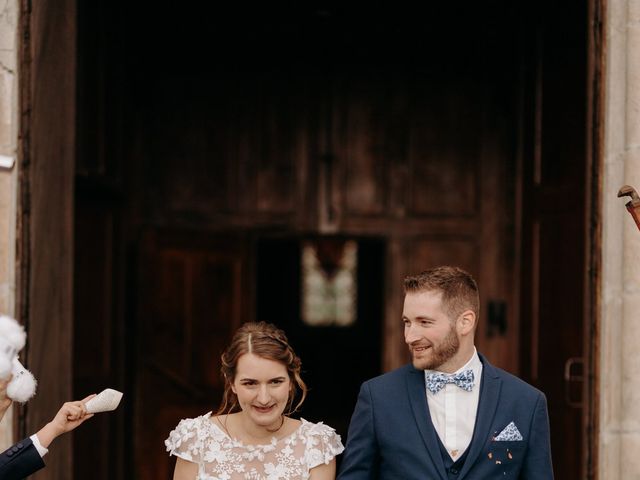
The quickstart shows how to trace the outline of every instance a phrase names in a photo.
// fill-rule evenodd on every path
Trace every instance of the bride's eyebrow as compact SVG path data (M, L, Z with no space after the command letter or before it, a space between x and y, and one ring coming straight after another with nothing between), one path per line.
M248 377L243 377L241 376L238 380L241 382L258 382L258 380L254 378ZM281 375L281 376L268 379L267 382L273 382L277 380L279 381L283 381L287 379L287 377Z
M239 376L239 381L241 382L245 382L249 381L254 382L258 382L258 380L250 377ZM288 377L284 376L277 376L279 377L274 377L267 380L269 382L277 380L284 380Z

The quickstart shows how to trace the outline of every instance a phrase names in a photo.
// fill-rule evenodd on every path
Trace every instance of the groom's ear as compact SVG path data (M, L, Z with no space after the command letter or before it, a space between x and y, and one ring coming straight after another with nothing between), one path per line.
M471 310L465 310L458 318L457 327L459 335L465 335L472 334L475 330L476 323L477 319L475 313Z

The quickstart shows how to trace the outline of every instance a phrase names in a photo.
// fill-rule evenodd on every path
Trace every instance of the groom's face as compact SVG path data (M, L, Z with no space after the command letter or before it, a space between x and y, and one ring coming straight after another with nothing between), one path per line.
M440 292L431 291L406 293L404 304L403 317L405 341L408 345L414 367L423 370L455 371L452 360L459 350L460 342L453 321L444 310L442 304L442 296Z

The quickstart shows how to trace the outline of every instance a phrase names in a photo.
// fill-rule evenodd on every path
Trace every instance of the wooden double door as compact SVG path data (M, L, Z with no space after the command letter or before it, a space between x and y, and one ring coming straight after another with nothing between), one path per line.
M264 310L263 291L273 269L284 286L295 290L296 277L282 275L296 268L296 249L301 238L331 236L359 239L368 253L363 257L370 269L363 309L352 337L308 332L291 313L283 324L300 345L300 356L315 356L316 343L368 341L359 374L362 378L399 366L407 360L400 322L403 276L437 264L457 264L472 272L481 286L482 315L476 345L490 360L542 389L548 396L556 478L584 478L593 472L593 391L589 379L592 317L588 305L589 214L583 199L590 195L590 112L588 8L568 9L543 3L520 8L503 1L462 12L442 5L429 12L369 11L363 23L354 7L230 13L248 20L240 37L238 24L219 22L215 33L192 26L193 18L182 19L186 63L180 71L159 75L152 40L163 22L144 22L146 9L133 6L125 17L104 1L96 11L80 2L81 36L92 38L80 56L80 90L98 87L90 103L79 97L77 111L94 122L78 124L79 149L75 169L74 320L59 320L74 336L72 386L77 395L105 383L126 391L122 412L78 431L74 444L76 478L169 478L172 466L162 443L179 418L213 411L221 394L218 357L237 325L260 316L299 311L297 295L281 295L281 303ZM357 385L351 385L342 405L325 413L344 427ZM206 63L192 45L211 48L218 62ZM330 377L318 369L318 388L331 392ZM46 365L48 352L32 350L35 362ZM32 190L46 192L46 183L33 179Z

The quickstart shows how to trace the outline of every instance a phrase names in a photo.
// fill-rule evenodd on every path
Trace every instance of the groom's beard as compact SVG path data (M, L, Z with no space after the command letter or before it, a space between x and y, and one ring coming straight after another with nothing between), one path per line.
M460 342L453 327L451 327L446 337L437 345L433 344L428 351L428 355L426 357L417 359L413 356L412 363L416 369L427 370L438 370L439 367L456 355L460 347Z

